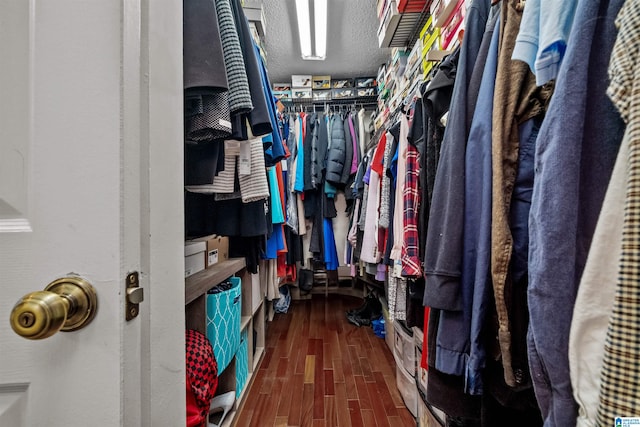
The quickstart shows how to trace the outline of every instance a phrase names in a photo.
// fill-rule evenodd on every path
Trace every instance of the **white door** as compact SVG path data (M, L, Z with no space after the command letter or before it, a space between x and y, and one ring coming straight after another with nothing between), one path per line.
M184 426L184 342L182 130L182 1L161 0L0 0L0 427ZM10 314L15 303L28 292L39 291L55 279L76 274L90 282L97 292L98 308L94 320L81 330L57 333L43 340L29 340L17 335L10 326ZM125 276L138 270L145 293L138 318L125 321Z

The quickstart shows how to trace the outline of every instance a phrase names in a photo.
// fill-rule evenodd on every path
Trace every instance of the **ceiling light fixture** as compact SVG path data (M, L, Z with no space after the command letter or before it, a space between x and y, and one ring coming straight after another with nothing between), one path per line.
M326 58L327 40L327 0L314 0L315 36L315 53L318 58L324 59Z
M328 7L327 0L314 0L314 17L315 39L315 56L312 52L311 33L311 22L309 0L295 0L299 35L300 41L301 55L304 60L324 60L326 57L327 41L327 11Z
M312 55L311 38L310 17L308 0L296 0L296 9L300 43L302 57L308 57Z

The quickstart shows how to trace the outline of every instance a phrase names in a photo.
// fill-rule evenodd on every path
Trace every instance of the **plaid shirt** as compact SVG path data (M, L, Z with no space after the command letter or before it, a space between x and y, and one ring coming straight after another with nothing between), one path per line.
M609 66L611 82L607 92L621 113L622 117L627 123L625 138L629 140L629 162L626 191L622 240L622 255L620 259L614 304L608 327L604 348L605 352L601 377L600 400L598 410L598 426L613 426L615 417L640 415L640 196L640 53L638 47L640 43L640 0L626 0L615 22L619 30Z
M422 276L421 264L419 254L418 216L420 199L419 182L420 169L418 148L408 143L406 163L406 173L405 184L403 194L403 201L404 205L403 214L404 241L402 248L402 276Z

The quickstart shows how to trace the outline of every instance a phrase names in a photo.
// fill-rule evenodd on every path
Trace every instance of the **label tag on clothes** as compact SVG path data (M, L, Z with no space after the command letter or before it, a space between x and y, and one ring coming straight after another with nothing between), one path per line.
M239 156L240 154L240 141L234 140L227 140L224 142L225 146L225 156Z
M227 128L231 129L232 127L232 126L231 122L223 119L219 119L219 124L224 127Z
M402 277L402 264L400 260L395 260L393 267L393 277L400 278Z
M251 141L243 141L240 143L239 166L239 175L251 175Z

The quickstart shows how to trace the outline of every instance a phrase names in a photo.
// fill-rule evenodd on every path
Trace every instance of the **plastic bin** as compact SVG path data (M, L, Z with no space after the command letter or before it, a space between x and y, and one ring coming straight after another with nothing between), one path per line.
M246 327L241 334L240 345L237 353L236 354L236 398L239 398L246 385L248 377L249 372L248 367L248 333Z
M218 371L222 372L229 364L238 350L240 346L241 302L241 279L238 277L232 277L228 280L233 285L230 289L215 293L208 293L206 299L207 327L207 336L213 347L215 356L218 366Z

